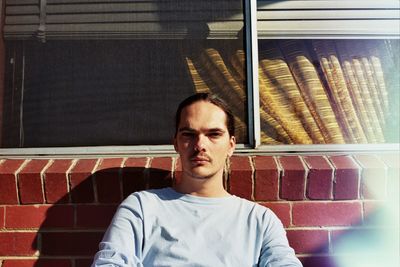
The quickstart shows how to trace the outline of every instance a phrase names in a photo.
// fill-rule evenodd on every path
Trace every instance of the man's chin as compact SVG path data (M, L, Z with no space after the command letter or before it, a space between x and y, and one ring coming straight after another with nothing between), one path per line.
M190 173L190 176L196 179L208 179L213 176L210 172L205 170L201 170L201 167L196 167L192 169Z

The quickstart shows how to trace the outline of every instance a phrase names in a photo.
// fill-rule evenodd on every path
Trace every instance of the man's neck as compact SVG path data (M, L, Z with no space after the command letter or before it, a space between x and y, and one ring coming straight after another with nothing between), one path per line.
M218 177L208 178L198 178L192 177L188 175L183 174L181 178L176 180L173 187L176 191L181 193L204 197L223 197L231 195L225 190L223 185L222 174Z

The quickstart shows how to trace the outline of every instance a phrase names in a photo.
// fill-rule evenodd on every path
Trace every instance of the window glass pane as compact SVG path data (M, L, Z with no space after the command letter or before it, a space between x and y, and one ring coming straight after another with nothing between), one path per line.
M257 21L259 52L259 71L261 110L261 138L263 144L366 144L399 143L399 38L399 2L390 0L381 2L371 1L305 1L287 0L283 1L257 0Z
M27 25L36 9L32 9L25 19L19 5L7 9L17 14L6 13L5 37L6 41L6 73L3 97L3 110L1 147L41 147L127 145L156 145L171 144L174 131L174 114L179 101L196 92L211 92L219 95L228 102L234 112L238 123L237 138L239 143L247 143L247 121L245 63L243 32L243 12L242 1L227 0L221 1L148 1L141 3L122 2L117 5L112 2L99 4L95 1L88 1L84 5L73 1L59 5L49 2L45 33L39 36L44 42L38 42L29 31L33 27Z
M399 40L259 40L259 58L261 117L261 137L264 144L363 144L382 143L399 143Z

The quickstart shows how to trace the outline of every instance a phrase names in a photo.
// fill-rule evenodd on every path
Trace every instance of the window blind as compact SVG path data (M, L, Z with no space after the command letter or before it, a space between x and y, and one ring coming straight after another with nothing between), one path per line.
M233 1L229 0L211 1L144 0L140 1L124 0L113 1L109 0L6 0L4 35L5 39L29 39L33 38L48 39L181 39L185 38L236 39L243 27L243 11L241 1ZM325 37L332 38L351 36L372 36L397 37L400 33L399 25L400 15L400 2L393 0L374 1L344 0L336 1L310 0L271 1L257 1L258 32L259 38L292 38L296 37L305 38Z
M4 35L6 39L29 39L33 38L48 39L163 39L206 38L210 39L217 38L236 39L243 27L243 10L241 1L231 0L214 1L210 0L202 1L167 1L143 0L139 1L125 0L113 1L109 0L6 0Z
M257 1L258 33L258 39L279 38L342 38L373 37L382 36L386 38L398 37L400 33L400 2L391 0L375 1L345 0L328 1L318 0L267 1Z

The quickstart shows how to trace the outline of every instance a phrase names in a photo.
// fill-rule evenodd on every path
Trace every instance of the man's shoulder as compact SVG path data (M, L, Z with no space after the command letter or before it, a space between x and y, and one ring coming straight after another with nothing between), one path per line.
M165 187L167 188L155 189L151 189L139 191L134 192L129 195L127 199L132 198L139 199L144 199L148 200L152 199L157 200L164 200L169 199L174 197L174 191L169 187Z
M262 205L255 201L246 199L238 196L235 196L236 201L240 202L241 204L252 209L257 209L262 210L264 211L269 209L266 206Z
M248 200L244 200L243 203L247 203L248 207L252 206L252 208L248 216L249 219L254 219L259 222L259 225L265 230L269 229L269 231L272 229L283 228L283 224L280 217L278 217L274 210L271 209L268 204L262 203L264 202L258 203ZM284 215L283 211L280 215Z
M242 210L247 210L251 216L255 216L261 218L269 220L271 217L275 217L276 216L272 210L265 205L258 203L254 201L242 198L236 196L235 198L237 202L239 202Z
M120 205L121 208L125 208L131 210L143 211L143 209L154 208L158 207L161 202L166 202L164 201L173 198L172 194L174 193L168 188L163 188L161 189L153 189L138 191L131 193L128 197L124 199Z

